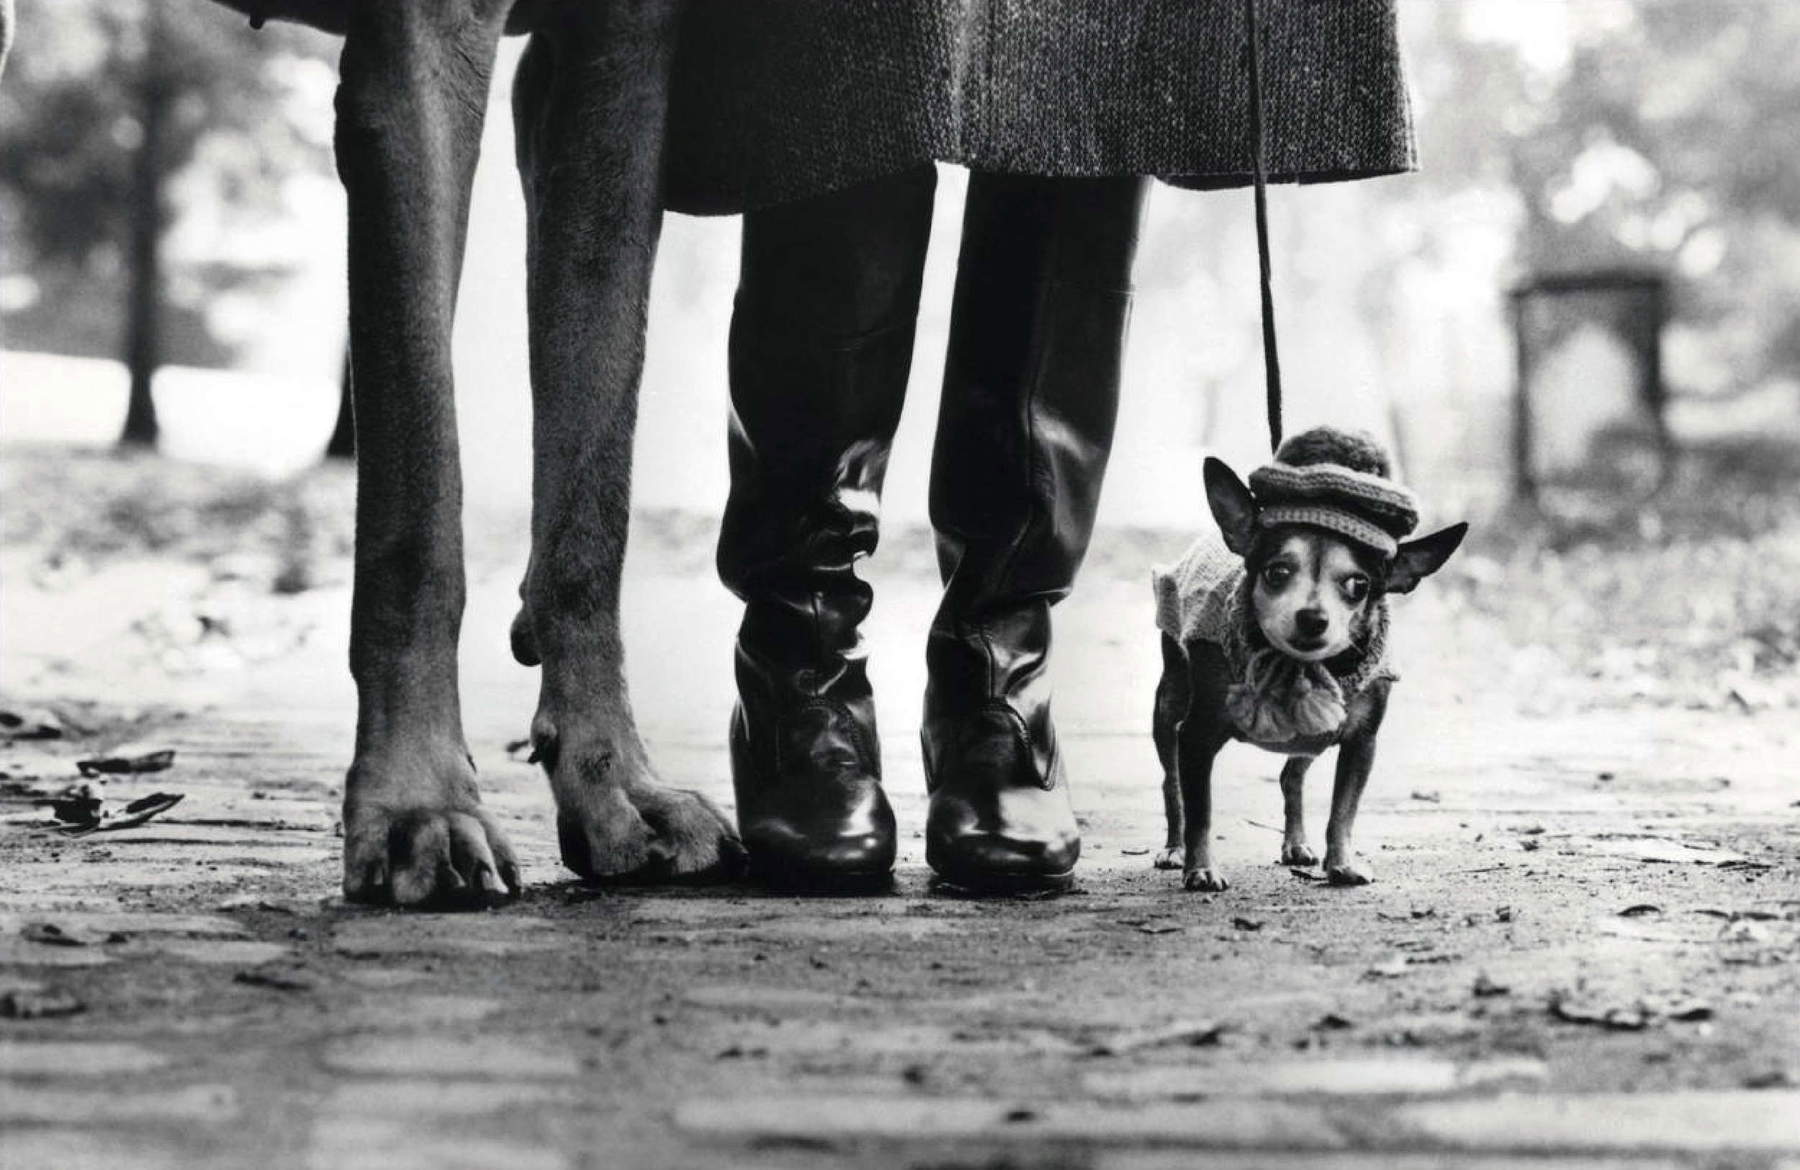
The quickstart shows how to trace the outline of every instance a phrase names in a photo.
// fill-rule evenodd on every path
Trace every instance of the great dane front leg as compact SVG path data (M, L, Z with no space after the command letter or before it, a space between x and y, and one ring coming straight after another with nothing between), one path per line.
M712 876L735 868L743 853L728 819L705 798L657 785L628 698L619 619L620 582L629 518L632 448L650 278L660 225L660 170L668 77L677 11L676 0L568 5L555 25L533 37L514 88L521 170L526 192L534 431L533 547L513 643L522 659L542 662L541 696L531 735L555 793L563 861L590 879Z
M461 725L457 679L457 646L464 596L461 538L461 489L452 391L450 336L468 204L491 66L505 11L477 0L384 0L352 7L337 101L337 159L348 197L350 302L358 465L355 571L350 660L359 695L357 742L344 802L346 896L354 900L411 904L503 896L518 889L517 866L502 835L481 805Z

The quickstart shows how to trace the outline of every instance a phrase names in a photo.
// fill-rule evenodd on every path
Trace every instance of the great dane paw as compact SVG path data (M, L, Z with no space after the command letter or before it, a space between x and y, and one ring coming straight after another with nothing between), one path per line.
M1325 867L1326 877L1329 884L1339 886L1358 886L1370 884L1374 879L1372 872L1365 862L1360 858L1353 858L1346 860L1336 860L1328 858Z
M1186 870L1183 879L1184 889L1191 892L1221 892L1229 888L1229 884L1220 871L1213 868L1196 868Z
M1284 841L1280 851L1279 864L1286 866L1310 867L1318 864L1318 856L1305 841Z
M469 908L490 905L519 894L521 885L516 858L503 833L475 795L472 765L465 764L467 774L437 784L416 781L406 786L374 775L361 765L352 769L344 810L344 896L352 902L405 907Z
M557 826L563 864L586 880L645 882L676 880L723 880L743 872L747 855L733 824L713 802L699 793L665 788L646 778L648 768L631 769L636 775L618 776L610 757L602 756L587 761L562 759L553 764L553 783L558 805ZM564 773L565 766L573 769L574 776Z
M1160 870L1171 870L1183 868L1184 852L1182 848L1178 846L1165 849L1157 853L1153 861L1153 867Z

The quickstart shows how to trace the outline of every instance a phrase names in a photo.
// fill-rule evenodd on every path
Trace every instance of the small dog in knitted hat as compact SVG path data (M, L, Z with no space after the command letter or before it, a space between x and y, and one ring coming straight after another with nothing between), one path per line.
M1235 738L1289 757L1279 777L1286 811L1280 863L1310 867L1318 861L1307 840L1302 809L1302 783L1313 758L1330 745L1339 747L1325 858L1326 875L1333 884L1360 885L1373 879L1350 843L1354 817L1372 765L1375 741L1396 676L1386 663L1387 594L1407 592L1445 563L1462 541L1468 525L1460 523L1415 540L1406 540L1419 521L1413 495L1392 479L1388 456L1371 437L1322 426L1287 439L1272 462L1251 473L1248 487L1218 459L1207 458L1204 473L1208 501L1221 532L1201 536L1178 563L1153 574L1164 665L1156 696L1152 733L1163 769L1168 836L1157 868L1182 867L1187 890L1220 891L1229 885L1211 859L1211 769L1223 744Z

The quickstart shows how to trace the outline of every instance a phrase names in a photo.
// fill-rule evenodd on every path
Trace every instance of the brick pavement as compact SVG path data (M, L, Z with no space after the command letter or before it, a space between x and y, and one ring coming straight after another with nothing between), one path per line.
M477 915L397 915L347 908L336 899L335 801L348 732L340 585L289 599L267 628L306 631L281 653L181 674L117 664L108 679L15 653L6 668L36 698L89 697L94 735L0 749L7 781L28 788L72 779L71 760L105 746L176 748L173 770L109 783L108 798L177 789L185 802L141 828L69 841L30 825L43 814L15 802L0 833L0 999L11 1017L0 1021L0 1166L33 1167L1089 1166L1117 1170L1206 1163L1232 1167L1789 1167L1800 1165L1800 884L1796 883L1792 733L1780 716L1583 710L1527 720L1509 697L1472 684L1484 637L1420 600L1400 627L1409 668L1361 826L1380 879L1366 890L1330 890L1271 864L1279 815L1271 758L1240 749L1220 761L1221 856L1235 887L1219 897L1188 896L1147 864L1160 813L1145 716L1156 664L1141 585L1130 572L1099 571L1062 615L1060 703L1088 845L1079 891L1057 900L967 901L931 892L922 866L915 702L931 589L916 557L878 566L875 663L903 848L896 892L866 900L771 897L751 889L590 891L562 880L542 780L505 750L530 715L530 677L503 658L510 563L476 573L465 658L469 730L490 802L518 841L532 889L518 905ZM722 749L731 607L688 554L649 560L627 590L639 707L668 776L728 798ZM8 598L8 620L54 621L58 598ZM122 638L97 618L70 640Z

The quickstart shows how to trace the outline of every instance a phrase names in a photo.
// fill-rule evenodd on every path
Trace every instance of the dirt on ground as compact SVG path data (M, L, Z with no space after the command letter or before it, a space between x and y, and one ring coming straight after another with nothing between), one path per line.
M1179 1166L1687 1165L1774 1168L1800 1159L1800 900L1791 611L1779 608L1773 576L1796 555L1789 520L1730 536L1729 555L1644 531L1625 541L1520 539L1482 543L1396 611L1401 680L1358 830L1377 882L1345 890L1276 863L1279 758L1236 746L1221 757L1215 808L1228 892L1191 895L1149 861L1163 834L1148 711L1157 668L1147 569L1180 551L1185 533L1102 532L1082 587L1058 612L1058 709L1085 839L1080 884L1062 897L973 900L932 887L924 863L916 713L935 584L926 534L895 532L868 568L879 598L869 630L902 848L895 889L876 897L797 898L751 888L588 888L558 866L548 790L518 747L533 708L533 675L506 658L505 632L523 559L518 517L471 515L470 599L463 665L466 726L488 800L519 848L529 888L515 904L471 914L406 914L347 907L338 896L338 809L353 712L346 661L350 476L339 468L280 486L151 461L10 449L0 456L0 681L0 1166L31 1167ZM712 520L669 514L639 517L625 592L634 698L664 776L731 804L724 739L734 605L710 574ZM1638 575L1676 562L1709 564L1722 587L1669 598ZM1700 624L1632 610L1651 594L1667 616L1679 602L1728 610ZM1309 793L1317 833L1330 786L1322 766ZM1610 597L1598 579L1638 583Z

